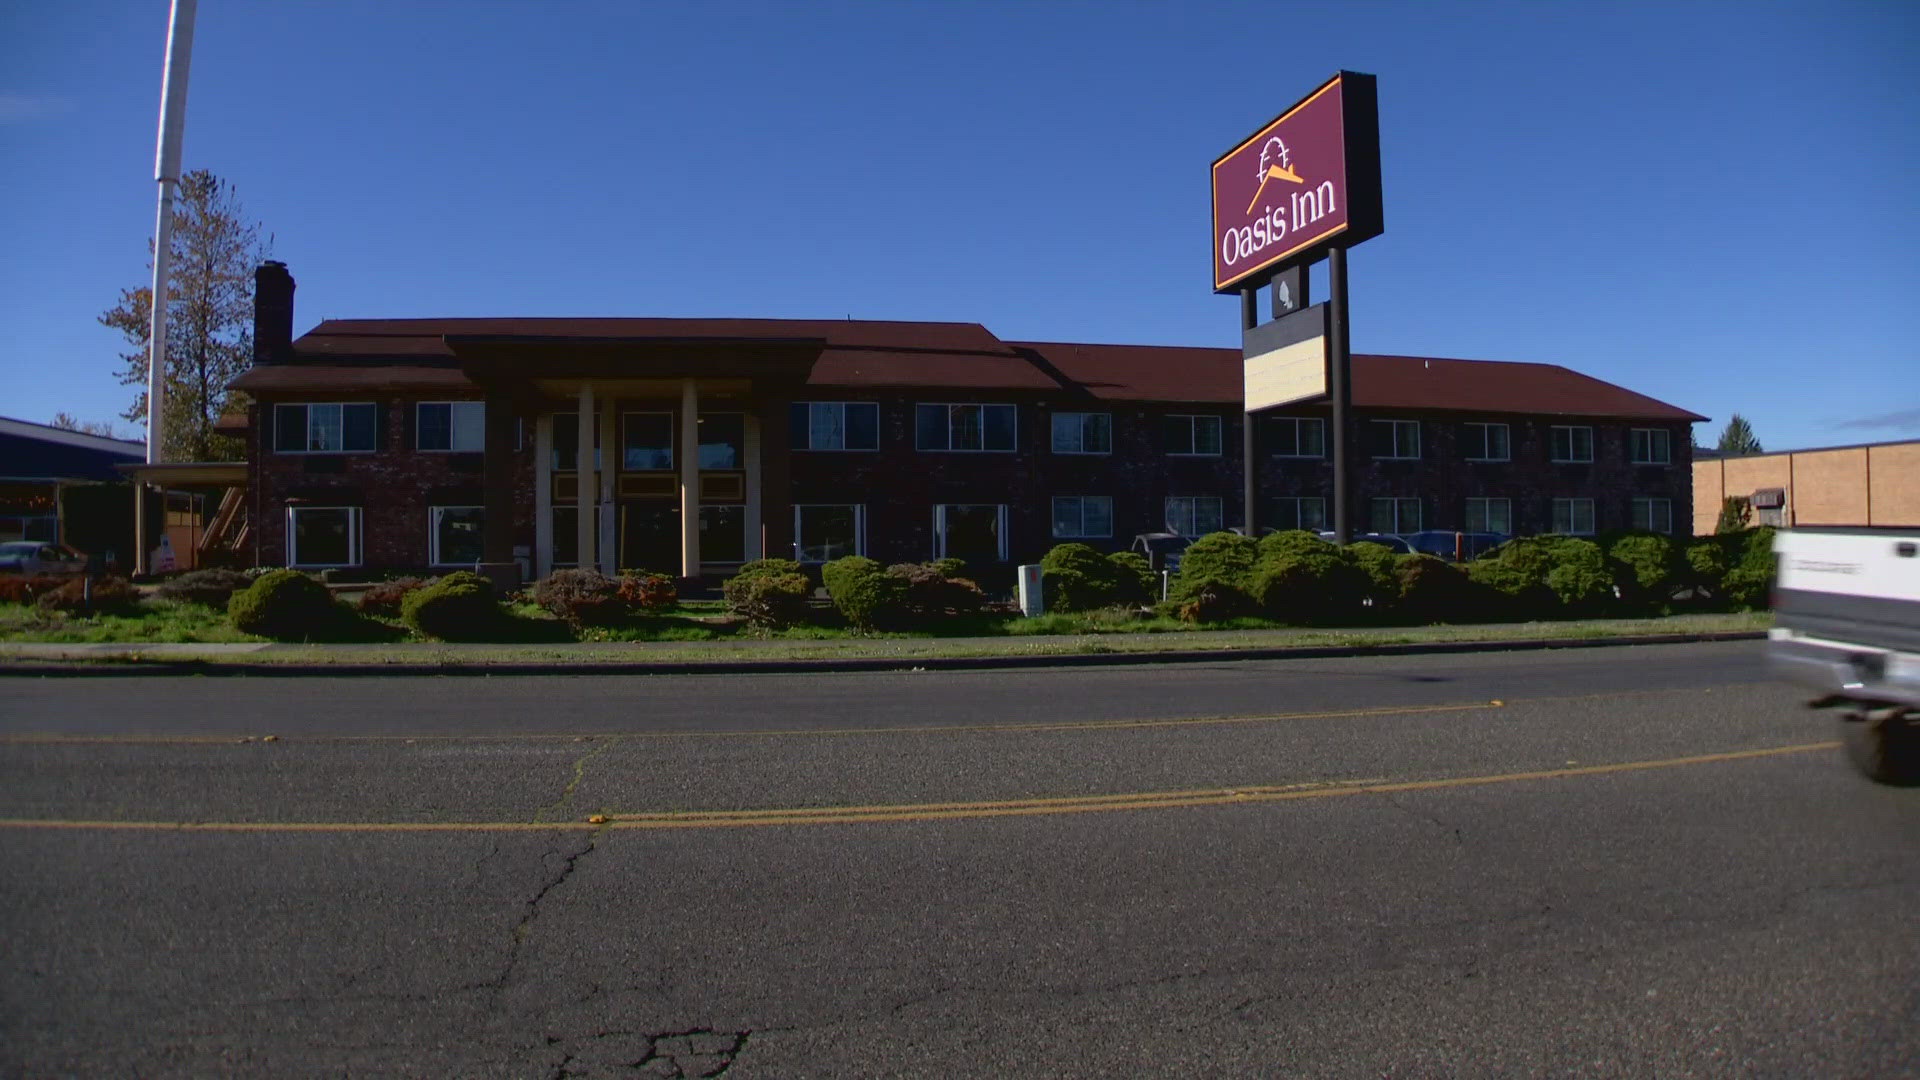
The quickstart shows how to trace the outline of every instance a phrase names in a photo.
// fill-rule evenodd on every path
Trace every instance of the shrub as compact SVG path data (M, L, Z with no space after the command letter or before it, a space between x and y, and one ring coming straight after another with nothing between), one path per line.
M1337 550L1363 577L1364 598L1379 608L1389 607L1398 599L1401 589L1396 572L1395 553L1383 544L1362 541Z
M1468 577L1501 598L1494 603L1507 609L1503 614L1523 618L1542 618L1596 613L1613 599L1613 585L1602 550L1593 542L1563 535L1518 538L1501 545L1468 566Z
M804 620L812 590L811 582L799 572L785 573L770 569L762 569L753 573L742 573L727 580L723 587L723 594L731 609L745 618L750 625L762 628L791 626ZM787 560L760 560L764 562L783 562Z
M1295 624L1331 624L1350 621L1358 615L1369 586L1366 574L1332 545L1324 545L1324 551L1301 548L1291 551L1283 550L1262 559L1251 595L1269 617Z
M1257 606L1248 592L1237 586L1218 579L1213 579L1202 582L1189 590L1185 598L1177 603L1176 610L1179 618L1186 622L1199 624L1220 622L1256 614Z
M1420 623L1469 621L1489 614L1479 592L1464 570L1449 561L1424 554L1397 555L1392 562L1397 588L1397 609L1407 618Z
M401 604L401 618L409 628L422 635L451 641L466 640L486 640L494 636L499 626L501 613L489 580L471 571L457 571L407 594Z
M1661 607L1670 601L1682 580L1681 560L1675 546L1666 536L1649 533L1633 533L1618 537L1607 547L1607 560L1625 599L1640 607Z
M90 581L84 577L73 577L38 595L34 603L41 610L82 614L129 611L136 606L139 595L128 579L116 576L102 576Z
M224 610L233 593L249 586L252 580L240 570L214 568L194 570L166 581L155 590L159 596L171 600L198 604Z
M805 571L801 564L793 560L777 558L765 558L743 564L734 579L762 574L786 575L795 574L805 576Z
M0 603L31 604L40 596L65 584L65 579L44 575L34 577L14 576L0 577Z
M1767 607L1776 571L1776 560L1772 550L1775 531L1771 526L1763 526L1740 533L1728 534L1714 538L1726 544L1728 568L1722 580L1721 592L1727 602L1740 609L1758 609Z
M1747 497L1729 496L1722 499L1721 509L1716 522L1715 534L1737 534L1746 530L1751 500Z
M1296 529L1270 533L1259 540L1257 546L1258 558L1265 559L1283 555L1323 553L1337 549L1330 543L1311 531Z
M967 579L967 567L965 561L956 557L944 557L925 564L944 577L951 579Z
M1197 599L1201 591L1212 585L1222 585L1238 591L1243 596L1250 596L1260 552L1259 544L1251 538L1228 532L1219 532L1200 537L1183 552L1178 579L1171 590L1171 598L1182 601Z
M1047 610L1069 612L1087 611L1113 606L1134 598L1133 583L1120 566L1089 545L1082 543L1065 543L1054 546L1041 560L1043 588Z
M591 569L559 569L535 584L531 592L532 601L575 628L616 624L629 613L628 603L620 596L619 582Z
M673 607L678 601L676 578L665 574L645 571L622 570L617 580L616 591L629 612L656 613Z
M427 586L428 580L416 577L404 577L378 583L360 595L356 606L362 615L396 618L400 617L404 600L412 593Z
M907 584L904 579L890 574L877 561L856 555L828 562L822 568L823 581L835 606L857 629L872 629L898 619L906 607Z
M1742 610L1754 610L1767 608L1773 582L1771 573L1744 566L1737 566L1727 572L1722 581L1722 596L1729 605Z
M238 630L282 641L326 640L347 633L353 622L352 614L335 600L324 585L306 574L294 570L276 569L260 576L247 588L234 593L228 603L228 616Z
M1684 560L1688 571L1687 582L1692 587L1705 590L1717 596L1721 590L1724 577L1729 567L1725 545L1716 537L1703 537L1693 541L1684 548Z
M1572 538L1555 538L1555 542L1549 550L1550 565L1546 578L1546 584L1569 614L1590 614L1605 606L1614 596L1612 576L1608 570L1604 556L1598 545L1590 541Z
M978 611L985 605L985 594L973 580L946 575L942 567L958 560L939 560L921 564L896 564L888 568L887 574L902 580L904 587L904 603L908 613L925 618L970 614Z
M1120 568L1124 580L1129 580L1137 584L1137 594L1133 598L1140 602L1149 603L1159 600L1161 576L1153 570L1147 558L1139 552L1131 551L1110 553L1106 558Z

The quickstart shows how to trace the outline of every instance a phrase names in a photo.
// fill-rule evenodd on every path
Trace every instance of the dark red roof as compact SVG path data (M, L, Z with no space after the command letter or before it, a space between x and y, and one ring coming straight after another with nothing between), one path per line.
M574 318L325 320L294 343L295 363L254 367L233 384L245 390L472 389L447 338L480 336L650 340L753 339L826 342L807 382L820 387L910 387L1079 392L1104 400L1203 403L1237 406L1241 400L1241 357L1239 349L1002 341L978 323L752 319ZM1362 354L1354 356L1354 402L1359 407L1486 413L1516 413L1700 421L1705 417L1556 365Z

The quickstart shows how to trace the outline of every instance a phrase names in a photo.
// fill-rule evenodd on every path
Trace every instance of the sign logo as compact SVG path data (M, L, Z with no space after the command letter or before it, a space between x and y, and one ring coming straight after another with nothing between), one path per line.
M1213 163L1214 281L1216 292L1258 285L1278 271L1315 260L1333 246L1349 246L1379 233L1377 121L1372 76L1342 72Z

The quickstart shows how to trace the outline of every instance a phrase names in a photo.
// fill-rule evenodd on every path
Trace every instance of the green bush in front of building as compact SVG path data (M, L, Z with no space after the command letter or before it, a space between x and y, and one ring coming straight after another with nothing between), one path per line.
M1680 550L1667 536L1653 533L1628 533L1611 538L1606 545L1606 557L1625 606L1643 612L1660 612L1667 609L1684 578L1684 563Z
M1363 602L1370 588L1369 576L1345 551L1331 544L1322 544L1322 550L1299 546L1262 554L1251 594L1266 617L1296 625L1341 625L1358 621L1363 613Z
M904 578L891 574L877 561L853 554L827 563L822 566L822 577L830 598L839 612L857 629L870 630L894 624L901 620L906 610L907 583Z
M1066 613L1090 611L1140 601L1139 580L1133 573L1088 544L1072 542L1053 546L1040 561L1045 610Z
M1395 612L1402 621L1421 624L1471 622L1487 616L1482 594L1462 568L1444 559L1424 554L1403 554L1393 557L1393 572L1396 583Z
M228 615L235 627L241 631L280 641L327 641L351 639L359 628L357 616L336 600L322 583L307 574L292 569L276 569L260 575L248 588L233 593L228 603Z
M190 571L168 580L157 588L156 593L165 599L198 604L217 609L224 609L234 593L250 586L252 579L242 571L223 568L209 568Z
M1198 538L1182 552L1180 571L1170 591L1170 599L1180 603L1200 599L1202 591L1208 594L1203 608L1210 610L1244 607L1242 614L1250 613L1253 607L1252 590L1261 552L1259 544L1251 538L1230 532L1217 532ZM1238 605L1231 593L1237 593L1245 602Z
M772 629L796 625L805 621L812 592L811 581L796 570L789 573L777 567L761 567L751 573L743 572L727 580L723 586L723 595L732 611L742 616L751 626L762 629ZM780 563L788 560L760 560L764 563Z
M1108 554L1106 558L1131 577L1137 585L1137 595L1140 601L1150 603L1160 599L1161 579L1145 555L1135 551L1122 551Z
M440 578L425 587L407 593L401 604L401 619L408 628L421 635L448 641L491 641L500 636L502 613L489 579L470 571L458 571Z
M530 594L533 602L576 629L616 625L628 616L631 607L620 594L620 582L589 568L558 569L534 585Z

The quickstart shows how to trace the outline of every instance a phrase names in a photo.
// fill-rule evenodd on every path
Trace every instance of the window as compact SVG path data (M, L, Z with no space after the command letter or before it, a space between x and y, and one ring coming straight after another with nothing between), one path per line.
M1314 532L1323 531L1328 528L1327 521L1325 499L1321 497L1284 497L1274 500L1271 526L1282 531L1298 529Z
M797 450L878 450L878 404L869 402L794 402L790 412L790 448Z
M302 567L356 566L361 563L361 509L357 507L318 507L297 506L288 508L287 541L287 562L289 566Z
M423 451L477 452L484 451L484 402L421 402L416 405L416 449Z
M1222 420L1219 416L1197 415L1170 415L1165 418L1165 436L1166 454L1173 455L1219 456L1222 452Z
M1593 459L1593 428L1586 426L1553 426L1552 431L1552 461L1558 463L1590 463Z
M1165 531L1185 536L1198 537L1221 531L1223 527L1222 499L1214 496L1173 496L1165 500Z
M1107 413L1083 413L1070 412L1052 414L1052 451L1058 454L1110 454L1112 449L1112 432L1111 415Z
M1112 519L1111 496L1055 496L1052 500L1052 535L1057 538L1105 538L1112 536Z
M959 558L972 567L1006 561L1006 505L984 504L944 504L935 506L934 545L933 558Z
M576 566L578 562L577 523L579 519L577 504L555 505L552 509L552 564L555 568ZM601 525L600 507L596 505L593 509L596 529Z
M1321 418L1275 417L1267 420L1267 452L1275 456L1319 459L1325 457L1325 423Z
M745 506L709 504L699 507L699 533L700 557L702 563L740 563L745 561Z
M1553 502L1553 531L1558 534L1575 535L1591 535L1595 533L1594 504L1592 498L1555 498Z
M282 453L327 453L370 452L376 449L377 405L373 403L331 403L327 404L279 404L274 409L275 451Z
M864 552L864 505L799 505L794 508L795 522L795 559L800 562L821 563Z
M1510 500L1503 498L1468 498L1466 502L1465 531L1479 533L1494 533L1509 536L1513 534Z
M703 470L739 470L744 457L744 413L700 413L697 421L698 467Z
M952 404L921 404L916 407L916 448L925 451L1008 452L1015 451L1015 406L1009 405Z
M483 508L475 506L430 507L430 560L433 565L474 565L483 559Z
M557 413L552 416L550 457L552 472L576 472L578 467L578 413ZM595 450L593 469L599 469L602 463L599 442L599 426L596 422L592 427ZM671 414L657 414L665 417Z
M635 471L649 471L670 470L674 468L674 416L667 412L624 413L623 421L621 469ZM577 455L577 442L568 445ZM558 436L559 425L556 417L556 440Z
M1672 517L1671 500L1663 498L1633 498L1632 503L1632 529L1636 530L1667 534L1672 532Z
M1378 533L1403 534L1421 531L1421 504L1419 498L1376 498L1371 500L1371 531Z
M1665 465L1671 463L1670 442L1670 432L1664 429L1652 429L1636 428L1631 430L1631 451L1632 463L1638 465Z
M1501 462L1510 460L1510 431L1507 423L1468 423L1465 427L1465 456L1468 461Z
M1369 423L1373 439L1373 456L1377 459L1418 459L1420 455L1420 426L1418 421L1402 420L1374 420Z

